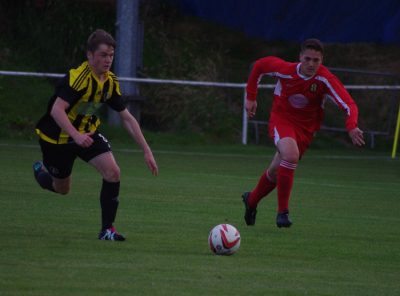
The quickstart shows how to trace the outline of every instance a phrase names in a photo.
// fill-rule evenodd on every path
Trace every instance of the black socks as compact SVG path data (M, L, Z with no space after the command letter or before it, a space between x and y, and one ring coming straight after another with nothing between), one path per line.
M119 194L120 182L109 182L103 179L102 187L100 195L100 202L102 213L102 231L111 227L115 219L119 203L119 198L118 200Z

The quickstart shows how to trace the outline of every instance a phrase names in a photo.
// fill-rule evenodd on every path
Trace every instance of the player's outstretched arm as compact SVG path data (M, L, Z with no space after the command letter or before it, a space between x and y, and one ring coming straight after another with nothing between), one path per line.
M363 131L356 127L348 132L351 139L354 145L359 146L363 146L365 143L363 135Z
M142 149L144 154L144 158L147 165L152 174L156 176L158 175L158 167L152 152L144 137L139 125L137 121L131 114L127 109L125 109L119 113L122 120L124 126L128 132L137 143Z

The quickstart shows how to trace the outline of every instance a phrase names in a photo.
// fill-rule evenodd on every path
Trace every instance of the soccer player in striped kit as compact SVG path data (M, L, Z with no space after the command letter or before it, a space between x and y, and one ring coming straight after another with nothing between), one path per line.
M244 218L247 225L255 225L257 206L261 199L277 187L278 205L276 223L278 227L289 227L293 224L289 218L289 201L292 189L295 171L298 163L313 139L314 134L320 127L323 117L324 101L330 99L346 113L346 128L353 144L359 146L364 145L363 133L358 127L358 109L356 104L337 77L322 65L323 59L323 44L317 39L308 39L302 43L299 58L300 62L293 63L285 61L277 57L269 56L257 60L254 64L247 82L245 107L249 118L254 117L257 107L256 97L258 85L263 75L276 77L277 81L274 92L274 97L268 127L270 137L274 140L277 150L268 168L262 174L255 188L250 192L245 192L242 196L245 207L245 214Z
M151 150L143 135L138 122L127 109L122 99L118 78L110 71L114 57L114 52L116 44L114 38L106 31L98 29L89 36L87 43L87 60L77 68L69 70L67 75L56 86L55 93L49 101L47 111L37 124L36 128L43 157L43 161L38 161L33 164L33 170L35 179L42 188L60 194L66 194L70 192L72 168L77 157L93 166L100 174L102 178L102 184L100 192L101 220L101 228L97 238L101 240L124 241L125 237L117 232L113 224L116 217L119 202L120 180L120 169L114 157L109 141L98 130L100 119L96 114L102 105L106 105L119 113L121 121L131 137L136 141L143 151L145 162L153 175L158 175L158 166Z

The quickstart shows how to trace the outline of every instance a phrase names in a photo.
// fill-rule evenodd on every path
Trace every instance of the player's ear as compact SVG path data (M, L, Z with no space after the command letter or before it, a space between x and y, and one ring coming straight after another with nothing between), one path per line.
M88 50L86 53L87 58L88 60L92 59L93 55L93 53L92 52Z

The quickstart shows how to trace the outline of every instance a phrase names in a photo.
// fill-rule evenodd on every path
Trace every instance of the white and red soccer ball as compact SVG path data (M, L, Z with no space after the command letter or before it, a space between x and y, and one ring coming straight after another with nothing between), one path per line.
M218 255L231 255L235 253L239 248L241 239L239 231L233 226L229 224L219 224L212 229L209 234L208 240L210 248L212 252Z

